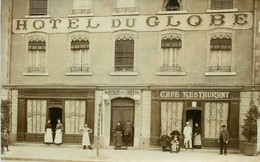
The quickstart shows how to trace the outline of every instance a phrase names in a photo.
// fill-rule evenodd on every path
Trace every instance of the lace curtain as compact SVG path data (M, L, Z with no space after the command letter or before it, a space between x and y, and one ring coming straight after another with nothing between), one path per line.
M47 100L27 100L27 132L30 133L44 133L45 131L46 118Z
M80 100L66 100L65 103L65 133L68 134L80 134L80 128L81 130L84 126L85 122L85 115L86 105L86 101Z
M205 138L218 138L220 131L221 126L225 124L226 126L227 124L229 104L230 103L224 102L206 102L205 105L205 116L204 120L205 134Z
M163 134L164 130L167 134L169 134L174 130L178 130L180 133L182 128L182 124L183 106L183 102L161 102L161 130Z

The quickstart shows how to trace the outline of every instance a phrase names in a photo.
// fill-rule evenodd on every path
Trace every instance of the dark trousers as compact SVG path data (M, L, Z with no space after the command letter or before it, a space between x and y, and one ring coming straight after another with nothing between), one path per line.
M227 152L227 143L223 141L220 141L220 154L223 154L223 150L224 148L224 153L226 156Z
M166 151L166 146L162 146L162 150L165 151Z
M125 146L128 146L128 144L131 138L131 135L129 133L128 135L124 135L124 140Z

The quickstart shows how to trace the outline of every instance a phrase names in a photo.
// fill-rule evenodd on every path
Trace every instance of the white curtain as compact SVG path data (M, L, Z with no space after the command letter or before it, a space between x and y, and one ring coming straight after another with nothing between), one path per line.
M183 102L161 102L161 130L163 134L164 130L167 134L170 134L172 131L177 130L178 130L180 133L182 128L182 124L183 106Z
M205 115L204 120L205 134L205 138L218 138L220 131L220 129L222 125L226 125L227 126L228 115L229 103L225 102L206 102L205 105Z
M135 0L116 0L116 7L119 8L136 7L135 6Z
M181 48L164 48L162 49L163 51L164 56L163 61L163 65L169 66L173 66L173 64L176 65L176 64L180 66L180 60L181 62L180 58Z
M211 50L210 55L210 66L219 66L219 50Z
M221 66L230 66L231 64L231 50L222 50L221 53Z
M231 66L231 50L211 50L210 62L210 66Z
M27 132L30 133L44 133L45 131L46 118L47 100L27 100Z
M81 49L79 50L71 50L71 66L74 67L86 67L88 64L88 49Z
M80 100L66 100L65 103L65 133L68 134L80 134L80 129L84 128L85 120L86 101Z
M77 10L78 9L91 9L92 1L93 0L73 0L73 9Z
M45 67L45 50L29 50L29 67Z

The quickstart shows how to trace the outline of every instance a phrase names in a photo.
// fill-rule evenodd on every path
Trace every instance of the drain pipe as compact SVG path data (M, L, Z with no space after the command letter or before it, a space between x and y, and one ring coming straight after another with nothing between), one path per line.
M256 40L257 28L257 24L256 20L257 22L256 16L257 18L257 0L255 0L254 7L254 12L253 27L253 56L252 69L253 67L252 72L252 90L256 89L254 88L255 84L255 69L256 71L255 66L256 62L254 61L256 61L255 56L256 58Z

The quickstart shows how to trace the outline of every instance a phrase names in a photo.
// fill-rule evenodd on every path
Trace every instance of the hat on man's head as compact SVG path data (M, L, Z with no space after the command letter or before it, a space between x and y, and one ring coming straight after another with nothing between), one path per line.
M225 126L227 125L222 125L223 128L227 127Z

